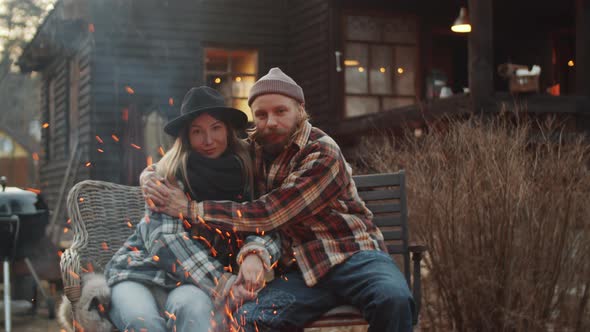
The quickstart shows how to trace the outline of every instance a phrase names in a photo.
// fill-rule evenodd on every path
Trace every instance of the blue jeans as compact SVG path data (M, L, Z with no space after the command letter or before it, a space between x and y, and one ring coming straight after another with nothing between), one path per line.
M245 331L279 331L286 328L300 327L317 318L330 309L339 305L350 304L358 308L369 324L369 332L412 331L412 316L414 312L414 302L405 279L389 255L379 251L362 251L355 254L343 263L334 267L318 284L311 288L306 285L300 271L291 271L269 283L258 295L258 300L246 303L238 310L237 315L245 325Z
M213 305L207 294L194 285L182 285L170 291L167 296L164 307L160 309L152 292L146 285L132 281L124 281L114 285L111 289L111 308L109 315L112 321L120 331L144 331L155 332L164 331L205 332L210 330Z

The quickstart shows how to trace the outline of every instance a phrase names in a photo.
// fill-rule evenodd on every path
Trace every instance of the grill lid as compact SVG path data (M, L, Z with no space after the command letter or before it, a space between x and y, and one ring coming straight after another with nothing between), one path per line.
M33 192L14 187L6 187L4 191L0 191L0 215L11 215L15 214L20 215L35 214L47 209L46 205L39 195Z

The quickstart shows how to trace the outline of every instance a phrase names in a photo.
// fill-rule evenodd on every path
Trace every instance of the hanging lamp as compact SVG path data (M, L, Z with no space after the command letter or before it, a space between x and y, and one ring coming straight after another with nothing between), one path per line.
M454 22L451 28L452 31L458 33L469 33L471 30L471 26L468 15L467 10L465 7L461 7L459 15Z

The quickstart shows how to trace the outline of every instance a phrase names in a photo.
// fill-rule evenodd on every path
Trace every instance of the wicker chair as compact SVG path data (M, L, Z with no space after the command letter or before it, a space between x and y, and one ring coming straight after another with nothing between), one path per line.
M71 302L73 309L80 298L82 288L81 277L82 273L91 272L103 272L106 265L114 254L123 244L133 231L135 225L139 223L145 212L145 206L140 187L133 187L100 181L86 180L77 184L70 190L67 200L67 207L73 229L74 237L71 247L63 253L60 264L65 294ZM74 320L77 314L73 311Z

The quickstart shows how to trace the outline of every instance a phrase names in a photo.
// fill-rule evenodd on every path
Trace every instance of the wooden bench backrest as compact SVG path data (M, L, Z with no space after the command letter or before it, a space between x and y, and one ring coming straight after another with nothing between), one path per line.
M410 259L408 247L407 200L405 186L405 173L403 170L395 173L389 173L362 175L354 176L353 178L360 196L365 202L367 206L374 214L373 222L377 225L382 232L390 254L395 256L402 257L403 261L403 271L407 281L410 282Z
M100 181L86 180L77 184L70 190L67 203L69 215L72 220L74 235L73 248L79 251L81 259L81 268L90 269L89 265L96 271L102 271L112 256L132 233L137 223L139 223L145 212L144 202L140 188ZM374 221L381 230L387 243L390 254L401 255L403 259L404 274L409 281L409 266L407 218L404 171L396 173L353 176L360 195L374 214Z

